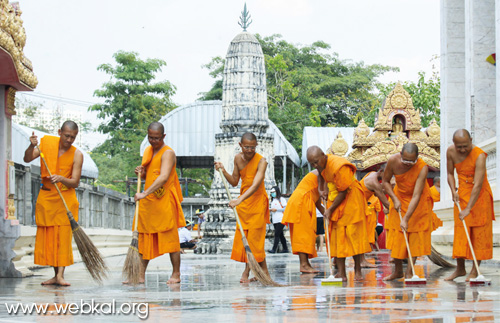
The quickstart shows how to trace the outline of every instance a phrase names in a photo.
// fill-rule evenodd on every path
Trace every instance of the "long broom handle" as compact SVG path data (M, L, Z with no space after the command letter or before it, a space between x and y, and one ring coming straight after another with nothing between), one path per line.
M474 264L475 264L478 275L478 276L481 275L479 268L479 267L475 253L474 248L473 248L467 226L464 219L460 220L462 221L466 235L473 257ZM455 203L457 206L460 213L462 211L459 203L455 202Z
M34 147L39 150L40 154L40 156L49 174L49 176L52 176L52 174L48 166L44 155L40 149L38 145ZM70 211L60 190L56 182L54 185L64 205L66 209L67 213L71 212Z
M325 228L326 232L327 248L328 257L330 273L332 277L333 275L333 267L331 259L331 255L329 239L329 218L325 217ZM326 204L322 206L326 208ZM323 201L322 199L322 203L323 205Z
M407 250L409 255L409 259L412 269L413 275L415 275L415 270L411 253L408 239L407 235L406 230L403 230L404 235L407 248ZM402 221L401 211L398 211L399 217L400 217L400 221Z
M229 200L232 200L232 197L226 180L224 176L221 168L218 169L220 170L218 170L221 177L223 183L225 187L228 197ZM244 232L237 212L236 208L232 208L233 211L237 221L242 237L245 238Z
M136 204L134 217L135 223L134 227L134 231L137 231L138 227L138 223L139 207L139 201L137 201ZM142 176L140 171L138 174L137 185L137 193L140 193L142 179L141 176Z

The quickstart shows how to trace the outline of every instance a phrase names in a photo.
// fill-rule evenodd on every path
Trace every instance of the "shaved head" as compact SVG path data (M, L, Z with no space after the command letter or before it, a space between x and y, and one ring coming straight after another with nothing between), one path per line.
M323 150L319 147L314 145L315 146L312 146L308 147L307 152L307 159L309 160L310 155L311 157L316 156L320 156L324 155L324 154Z
M152 122L148 127L147 131L148 130L159 131L162 133L160 134L164 134L164 127L162 123L158 122Z
M247 132L243 134L240 141L241 142L245 141L243 140L249 141L253 141L257 142L257 138L253 133Z
M78 126L74 121L68 120L64 122L61 127L61 130L64 130L65 128L72 131L77 131L79 130Z
M414 143L405 143L403 147L401 153L402 154L406 153L405 152L409 154L416 154L417 157L418 155L418 146Z
M454 141L459 138L467 139L471 139L471 137L469 131L465 129L459 129L455 131L453 135L453 141Z
M440 183L440 178L441 177L438 176L434 177L433 182L435 186L436 183Z

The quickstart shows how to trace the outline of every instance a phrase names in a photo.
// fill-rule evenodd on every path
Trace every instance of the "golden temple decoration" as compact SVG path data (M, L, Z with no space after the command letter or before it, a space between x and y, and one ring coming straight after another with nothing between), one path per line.
M336 138L332 144L327 150L327 154L333 154L339 156L344 156L348 150L349 146L347 142L343 137L341 133L339 132Z
M14 5L9 4L8 0L0 0L0 47L10 54L17 72L20 82L33 89L37 86L38 81L33 72L32 63L24 55L23 49L26 42L26 35L21 16L22 12L16 2Z
M383 108L379 111L372 134L364 121L360 121L354 133L353 149L347 157L348 160L355 164L358 170L362 171L379 164L387 162L390 156L401 151L403 145L408 142L413 142L419 147L419 157L425 161L429 166L438 169L440 168L440 127L434 119L425 132L421 131L421 120L419 111L414 108L412 98L399 82L389 94L383 104Z
M14 88L10 87L7 88L6 94L7 98L6 99L6 108L5 106L6 111L5 111L7 115L12 116L12 115L16 115L15 106L15 99L16 91Z
M15 213L16 209L15 205L14 194L16 192L11 192L10 190L11 184L10 180L13 180L11 179L9 174L9 176L7 176L7 207L6 205L7 210L6 215L7 215L6 219L11 220L16 220ZM9 160L7 162L7 169L10 170L12 166L13 168L14 166L14 162Z

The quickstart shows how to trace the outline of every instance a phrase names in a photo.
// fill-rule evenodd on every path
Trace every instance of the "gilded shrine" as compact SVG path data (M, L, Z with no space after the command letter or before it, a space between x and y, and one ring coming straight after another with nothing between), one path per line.
M440 128L434 118L426 130L422 131L420 112L413 105L412 98L399 82L385 99L376 119L373 131L367 126L364 120L360 121L354 132L354 137L352 146L353 150L348 154L347 159L356 165L359 171L367 171L380 164L387 162L390 156L401 151L403 145L408 142L414 142L419 147L419 156L431 167L436 171L440 169ZM340 134L327 151L343 157L347 151L345 141Z

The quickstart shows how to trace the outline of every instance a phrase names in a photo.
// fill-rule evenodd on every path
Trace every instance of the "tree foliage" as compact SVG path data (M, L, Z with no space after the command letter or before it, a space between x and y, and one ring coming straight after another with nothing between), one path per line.
M355 63L340 59L337 54L331 51L331 46L324 42L318 41L306 46L292 44L282 39L280 35L274 35L267 37L256 36L262 47L265 59L268 99L269 117L278 127L296 149L300 150L302 141L302 131L305 126L355 126L356 119L374 109L378 101L376 90L379 85L377 77L388 71L397 71L397 68L375 64L371 65L366 65L362 62ZM216 57L206 66L210 71L210 75L217 80L209 91L200 98L204 100L222 99L222 77L224 61L221 57Z
M139 147L147 131L147 127L152 121L157 121L169 111L175 108L170 98L175 92L175 87L168 81L154 83L155 75L166 63L159 59L152 59L140 60L138 53L119 51L113 55L116 65L106 64L98 65L98 70L103 71L110 76L110 80L102 85L102 88L94 92L95 97L104 98L104 103L91 106L88 110L98 112L98 117L104 121L98 126L97 130L109 136L107 140L93 150L94 156L98 167L106 169L105 173L101 170L100 181L107 184L117 179L124 179L126 175L133 176L135 167L140 164ZM123 190L125 185L119 185Z

